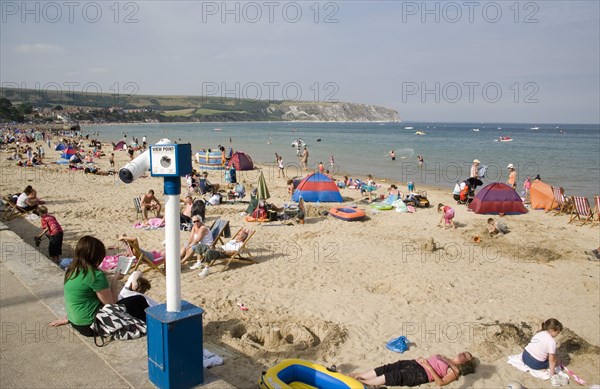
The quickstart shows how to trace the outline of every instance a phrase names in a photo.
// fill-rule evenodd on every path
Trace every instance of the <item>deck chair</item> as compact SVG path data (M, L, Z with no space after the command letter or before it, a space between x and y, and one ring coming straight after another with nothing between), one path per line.
M594 200L595 208L593 212L591 227L593 227L597 224L600 224L600 196L596 195L595 197L594 195Z
M2 200L6 203L7 209L3 212L2 220L7 221L17 217L24 217L32 213L35 210L31 210L27 211L17 206L11 195L2 196Z
M590 207L588 199L586 197L578 196L571 196L571 201L573 205L569 222L570 223L577 219L581 221L580 225L584 225L591 221L592 221L593 215L592 211Z
M564 194L564 189L561 187L556 187L552 186L553 195L554 199L550 207L546 212L550 212L551 210L555 210L554 215L555 216L562 213L567 213L570 207L567 199Z
M125 241L125 243L128 247L132 255L136 257L135 264L132 268L131 272L138 270L139 266L143 263L150 268L143 271L154 270L160 273L164 276L165 274L164 270L158 266L164 265L165 258L160 258L154 260L150 258L140 249L139 245L129 241Z
M136 197L133 199L135 208L137 213L136 214L136 221L140 215L144 215L143 214L141 206L141 199L140 197Z
M226 219L217 218L210 227L210 231L212 235L213 240L213 244L215 245L219 242L224 245L223 237L227 238L231 237L231 234L229 225L229 221L225 220Z
M217 260L221 259L225 262L224 267L220 270L222 271L226 270L232 263L249 264L254 264L257 262L252 258L252 255L247 248L247 243L252 237L256 231L250 231L247 237L244 241L241 246L237 251L233 252L226 252L224 257L217 258L210 261L209 266L212 266ZM242 230L241 228L234 236L237 236Z

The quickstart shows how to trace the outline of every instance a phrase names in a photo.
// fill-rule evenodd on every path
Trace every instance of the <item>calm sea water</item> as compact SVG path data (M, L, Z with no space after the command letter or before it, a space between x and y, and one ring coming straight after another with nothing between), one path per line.
M468 178L470 165L475 157L489 167L484 183L496 181L506 182L508 175L507 164L512 163L517 168L520 192L522 181L528 176L534 177L538 174L548 183L564 187L567 195L583 195L591 198L600 192L600 125L558 125L488 123L484 124L462 123L302 123L254 123L209 123L145 124L83 127L86 132L101 131L101 139L116 142L126 133L128 141L136 137L140 139L145 135L151 144L164 137L180 142L191 142L194 151L204 148L214 148L218 145L233 146L234 150L247 152L254 161L274 164L274 152L282 155L290 175L301 175L295 150L290 143L300 137L307 143L310 154L309 163L314 167L322 161L328 169L330 156L334 156L335 164L333 170L336 174L349 173L360 175L372 174L376 177L388 179L392 182L412 181L435 186L452 188L457 180ZM512 142L496 142L499 136L514 138ZM394 148L397 159L392 162L388 154ZM417 161L417 155L422 155L425 162L421 167ZM420 130L426 135L415 135Z

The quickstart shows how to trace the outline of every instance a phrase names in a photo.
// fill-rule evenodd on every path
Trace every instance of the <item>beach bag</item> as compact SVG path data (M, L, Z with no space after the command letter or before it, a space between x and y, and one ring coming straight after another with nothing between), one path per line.
M97 347L103 347L105 343L105 338L121 340L129 340L139 338L145 335L147 330L146 323L130 315L126 310L125 305L115 304L105 304L96 314L95 320L91 327L94 333L94 341Z

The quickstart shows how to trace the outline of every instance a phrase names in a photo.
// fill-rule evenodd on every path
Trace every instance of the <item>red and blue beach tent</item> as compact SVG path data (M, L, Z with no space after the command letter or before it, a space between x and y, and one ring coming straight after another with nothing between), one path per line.
M305 202L343 202L343 199L335 182L327 175L320 173L313 173L304 178L298 185L292 196L293 201L299 202L301 196Z

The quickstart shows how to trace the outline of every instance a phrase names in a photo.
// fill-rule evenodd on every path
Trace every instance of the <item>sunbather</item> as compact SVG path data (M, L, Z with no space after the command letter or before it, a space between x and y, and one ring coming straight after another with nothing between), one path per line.
M129 277L123 288L121 290L118 297L119 299L123 299L127 297L135 296L139 295L143 296L150 307L157 305L158 303L149 297L144 294L151 289L151 285L149 281L143 276L143 272L138 270L133 272Z
M463 352L451 359L440 355L433 355L426 359L421 357L414 360L401 360L391 364L384 365L362 373L355 373L349 375L364 384L373 385L406 386L416 386L430 382L435 382L438 386L443 386L458 379L462 375L466 375L475 372L475 363L472 355L468 352Z
M17 207L24 211L30 211L36 209L38 206L37 192L33 189L31 185L28 185L20 195L17 199L16 204Z
M157 218L160 218L160 213L162 208L159 200L157 199L153 190L149 190L148 193L141 197L141 204L144 220L148 220L148 210L154 210Z
M181 263L184 263L188 260L194 255L194 251L198 245L202 245L210 247L213 243L212 235L208 227L203 224L202 218L198 215L193 215L192 218L193 226L188 240L182 248L180 253Z

